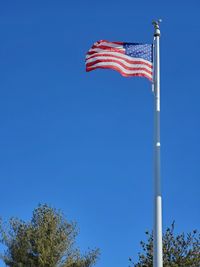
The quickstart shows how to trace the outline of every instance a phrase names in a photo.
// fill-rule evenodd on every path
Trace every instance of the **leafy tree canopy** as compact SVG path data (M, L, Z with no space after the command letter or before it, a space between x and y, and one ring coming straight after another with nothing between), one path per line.
M174 230L174 222L166 231L163 235L163 259L164 267L200 267L200 235L197 230L195 230L187 234L183 233L179 234L180 235L175 235ZM137 263L133 263L131 258L129 259L134 267L153 267L153 233L146 232L147 242L141 242L142 251L139 255L139 260Z
M4 225L1 221L0 228L1 243L6 246L6 251L1 256L6 265L12 267L90 267L95 264L99 254L98 249L90 251L83 255L81 255L80 250L74 247L75 243L75 239L78 233L76 223L67 221L61 212L52 208L45 204L46 205L39 205L33 212L30 222L25 222L17 218L12 218Z

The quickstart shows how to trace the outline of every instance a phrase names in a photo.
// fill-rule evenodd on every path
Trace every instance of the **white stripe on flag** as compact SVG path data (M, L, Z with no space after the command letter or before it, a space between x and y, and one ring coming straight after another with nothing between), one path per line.
M121 59L114 57L109 57L109 55L105 56L98 56L88 59L87 58L86 64L94 62L97 60L102 60L100 61L109 60L109 62L115 61L113 62L118 61L120 63L121 63L129 68L143 68L148 69L146 70L152 72L152 68L150 68L150 67L146 65L142 62L139 64L134 63L134 61L131 63L127 62L125 59ZM138 63L138 60L137 61Z
M120 57L126 59L130 61L135 61L148 64L148 65L152 66L152 63L147 60L144 59L131 57L121 53L116 52L108 51L101 49L93 49L93 52L95 50L99 50L94 52L99 52L101 53L96 53L88 55L87 53L86 57L86 61L90 58L96 56L101 56L102 54L107 55L111 55ZM90 49L91 50L92 52L92 49Z
M123 46L123 45L111 43L104 42L98 43L97 42L93 44L96 46L107 46L108 48L113 47L119 49L124 49L125 50Z
M152 79L152 75L150 75L147 71L141 70L128 70L122 67L120 64L112 62L99 62L101 63L97 63L91 66L92 67L87 67L89 71L90 70L91 70L98 67L102 67L105 66L103 67L109 66L107 67L111 66L116 67L123 73L128 75L135 74L143 74L149 77L149 79Z

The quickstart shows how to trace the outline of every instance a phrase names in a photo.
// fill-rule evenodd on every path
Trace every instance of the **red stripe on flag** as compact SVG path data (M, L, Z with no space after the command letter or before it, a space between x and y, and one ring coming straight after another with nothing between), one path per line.
M125 54L125 50L115 48L111 47L108 48L108 47L103 48L99 47L94 47L96 48L91 48L90 51L89 50L87 54L90 55L92 53L100 53L104 51L107 52L114 52L118 53ZM100 49L103 51L95 51L95 49Z
M151 79L150 76L144 73L139 73L139 72L131 74L124 73L121 69L115 66L111 66L107 65L108 66L99 66L91 68L86 68L86 71L89 72L96 69L100 68L101 69L112 69L120 73L122 76L127 77L137 76L141 77L145 77L149 79L151 81L152 81L152 77Z
M112 55L110 54L96 53L94 54L93 54L88 58L86 59L86 63L88 59L89 61L89 59L101 56L109 57L110 59L110 57L113 58L121 59L127 62L127 63L134 64L143 64L152 69L153 69L153 68L152 64L148 63L144 61L140 62L142 61L132 60L131 61L131 56L129 61L129 59L118 56Z
M91 49L101 49L109 51L116 51L116 52L120 51L124 51L126 50L122 47L120 48L118 47L114 47L103 45L98 45L100 46L93 45Z
M148 70L144 67L140 68L136 67L132 66L134 67L129 67L122 63L121 61L112 59L110 60L111 59L106 59L104 60L97 60L93 62L87 63L86 62L86 67L91 67L96 64L98 63L105 62L114 62L118 64L124 68L124 69L132 71L132 70L135 71L144 71L151 75L152 75L152 72ZM142 65L144 64L140 62L138 65Z
M113 42L105 40L100 40L95 43L100 43L105 42L109 44L117 44L122 45L125 43L123 42Z

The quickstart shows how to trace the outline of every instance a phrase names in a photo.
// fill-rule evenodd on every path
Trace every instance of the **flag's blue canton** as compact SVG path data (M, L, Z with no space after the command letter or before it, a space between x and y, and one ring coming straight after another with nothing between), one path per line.
M125 53L127 55L136 58L141 58L147 60L151 62L153 62L153 48L152 44L147 44L129 43L124 43Z

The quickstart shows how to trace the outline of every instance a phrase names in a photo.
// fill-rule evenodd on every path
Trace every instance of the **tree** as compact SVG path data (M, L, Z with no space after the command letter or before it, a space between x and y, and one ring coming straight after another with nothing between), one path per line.
M197 230L195 230L187 234L182 233L178 235L174 235L174 221L170 228L169 227L163 235L163 257L164 267L200 267L200 235ZM153 234L146 231L147 238L147 242L141 242L142 252L143 253L139 253L139 259L138 263L133 263L131 258L129 259L132 263L134 267L153 267Z
M34 210L30 222L25 222L17 218L11 218L5 226L1 221L0 228L0 234L1 238L0 242L5 245L7 249L1 256L6 265L12 267L89 267L96 263L99 253L98 249L90 251L84 255L81 255L80 250L74 247L75 243L75 239L78 233L76 223L67 221L61 212L52 208L45 204L46 205L40 205Z

